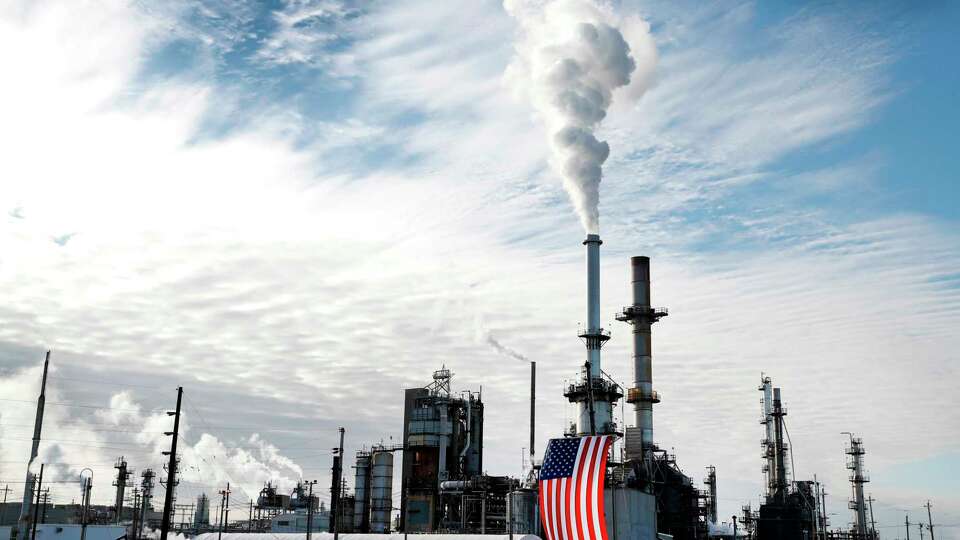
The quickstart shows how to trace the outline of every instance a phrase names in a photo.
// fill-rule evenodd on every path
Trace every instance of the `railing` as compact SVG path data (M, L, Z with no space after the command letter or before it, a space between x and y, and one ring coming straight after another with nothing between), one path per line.
M627 403L643 402L660 403L660 398L658 391L653 390L646 392L639 388L629 388L627 394Z

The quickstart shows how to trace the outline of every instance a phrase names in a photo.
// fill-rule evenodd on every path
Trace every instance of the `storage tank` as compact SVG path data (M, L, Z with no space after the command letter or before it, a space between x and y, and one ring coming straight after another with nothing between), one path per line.
M369 509L370 495L369 490L371 457L370 453L365 451L359 451L356 456L354 492L355 499L353 517L354 532L365 533L369 532L370 520L370 507Z
M374 451L371 457L371 498L370 533L389 533L391 528L392 506L393 453L384 451Z
M532 489L518 489L509 493L510 500L509 505L508 528L508 532L523 534L539 534L539 519L538 496L537 492Z

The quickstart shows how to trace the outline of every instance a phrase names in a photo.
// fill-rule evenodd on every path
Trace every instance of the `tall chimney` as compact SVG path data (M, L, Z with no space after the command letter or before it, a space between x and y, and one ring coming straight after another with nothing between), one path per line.
M533 467L533 460L535 453L535 422L536 400L536 362L531 360L530 365L531 370L530 393L530 413L529 442L529 454L531 467Z
M587 350L587 359L590 363L590 378L601 378L601 362L600 351L602 346L600 320L600 289L599 248L602 242L597 234L589 234L583 244L587 246L587 327L585 335Z
M664 308L651 308L650 279L650 259L645 256L636 256L631 258L632 282L632 305L625 307L616 319L633 324L633 362L634 386L627 391L627 402L634 404L635 418L635 427L640 430L642 452L646 454L653 445L653 404L660 402L658 393L653 390L652 379L652 362L651 325L668 314Z
M587 285L587 317L586 326L579 335L586 345L588 370L584 368L581 382L569 385L564 394L571 402L578 403L579 414L576 430L577 435L608 434L616 432L612 412L614 403L623 396L618 385L604 378L601 363L601 348L609 338L609 333L605 332L600 324L600 279L599 248L602 242L598 234L588 234L583 243L586 247Z

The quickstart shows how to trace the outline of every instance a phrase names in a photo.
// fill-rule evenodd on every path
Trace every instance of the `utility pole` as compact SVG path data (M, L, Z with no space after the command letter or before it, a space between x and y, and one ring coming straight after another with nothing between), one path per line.
M49 487L44 489L43 502L43 506L41 514L41 523L46 523L47 508L49 501Z
M36 531L38 520L38 512L40 504L40 500L42 484L44 465L42 462L37 481L36 488L37 498L36 503L34 506L31 540L36 540Z
M923 526L922 522L918 522L917 524L919 531L920 536L920 540L923 540Z
M226 492L226 497L224 505L224 517L223 530L228 529L229 525L229 512L230 496L231 492L230 488L230 484L228 481Z
M220 517L220 525L218 533L218 540L221 540L223 531L226 526L229 511L228 507L229 505L230 485L228 481L226 489L219 492L221 496Z
M830 524L827 520L827 490L824 486L820 486L820 511L823 523L823 537L826 538L827 536L827 529Z
M171 451L161 453L169 456L165 497L161 526L160 540L167 540L168 534L170 527L170 514L172 510L173 500L173 494L176 483L177 461L177 445L179 433L179 426L181 414L181 404L183 392L183 387L177 387L177 397L176 410L172 412L168 411L167 416L174 416L174 428L172 432L165 432L163 435L172 436L171 445Z
M312 494L314 485L318 482L315 480L307 482L309 488L308 493L308 502L307 525L306 540L312 540L313 518L313 496Z
M909 514L908 514L904 516L906 517L905 518L906 540L909 540L910 536L910 529Z
M876 528L873 511L872 504L875 500L872 496L872 494L870 494L867 499L869 505L869 509L871 524L871 528L870 539L876 539L877 535Z
M930 540L935 540L934 533L934 527L932 522L931 507L930 501L928 500L925 506L928 512L928 529L930 533Z
M82 513L82 519L81 536L80 540L86 540L86 531L88 523L89 510L92 487L92 477L93 473L92 469L86 468L81 472L81 484L83 488L83 495L82 502L83 506ZM85 479L82 475L83 471L89 471L89 475Z
M37 457L40 443L45 402L45 390L50 356L51 352L48 350L45 357L41 387L37 402L34 431L32 441L31 453L28 463L24 487L24 494L22 500L18 524L18 538L24 540L30 529L30 506L33 500L33 491L35 482L34 463Z
M223 512L224 504L225 492L226 491L222 490L218 492L221 496L221 499L218 512L218 540L221 540L222 536L223 518Z
M339 427L339 446L335 449L333 477L332 481L331 492L330 528L334 535L334 540L339 540L339 521L338 516L340 505L340 495L342 472L343 448L345 428Z
M733 514L732 518L733 530L733 539L736 540L737 538L737 516Z
M248 533L252 532L253 514L253 503L252 498L249 502L249 510L248 529Z

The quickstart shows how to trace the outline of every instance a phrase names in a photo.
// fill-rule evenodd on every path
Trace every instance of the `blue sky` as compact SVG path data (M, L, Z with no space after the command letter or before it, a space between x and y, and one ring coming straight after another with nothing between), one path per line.
M119 447L141 468L156 458L160 438L146 432L127 437L97 430L101 423L153 425L152 409L167 406L168 389L183 384L193 404L187 497L242 476L253 493L265 479L326 478L330 446L338 423L349 421L349 451L399 434L399 388L427 383L431 371L445 363L456 371L455 387L483 387L488 403L487 460L491 473L519 474L519 441L510 430L511 410L524 407L525 367L489 346L489 338L539 361L540 445L572 414L557 390L583 358L575 327L583 319L582 228L550 163L543 118L504 76L520 44L519 26L498 1L454 3L309 1L101 2L95 10L51 0L0 7L0 61L13 83L1 87L0 243L0 385L4 393L32 400L40 351L53 347L59 400L113 407L94 414L66 407L54 417L48 456L65 462L58 475L103 461L106 475ZM756 384L763 370L785 389L800 478L816 474L828 484L838 526L848 521L842 430L863 436L883 523L897 523L930 497L943 524L960 522L960 501L932 473L959 467L960 421L954 390L960 316L957 161L953 131L959 120L955 37L960 8L949 2L661 2L608 5L612 18L647 21L656 51L649 81L618 91L597 136L611 144L600 193L604 314L627 301L627 257L652 256L655 302L669 306L672 315L655 328L655 386L665 397L656 412L656 437L695 479L712 463L719 469L722 514L728 515L760 493ZM0 480L19 478L29 406L0 412ZM630 378L626 332L608 317L614 338L605 350L605 369L621 381Z

